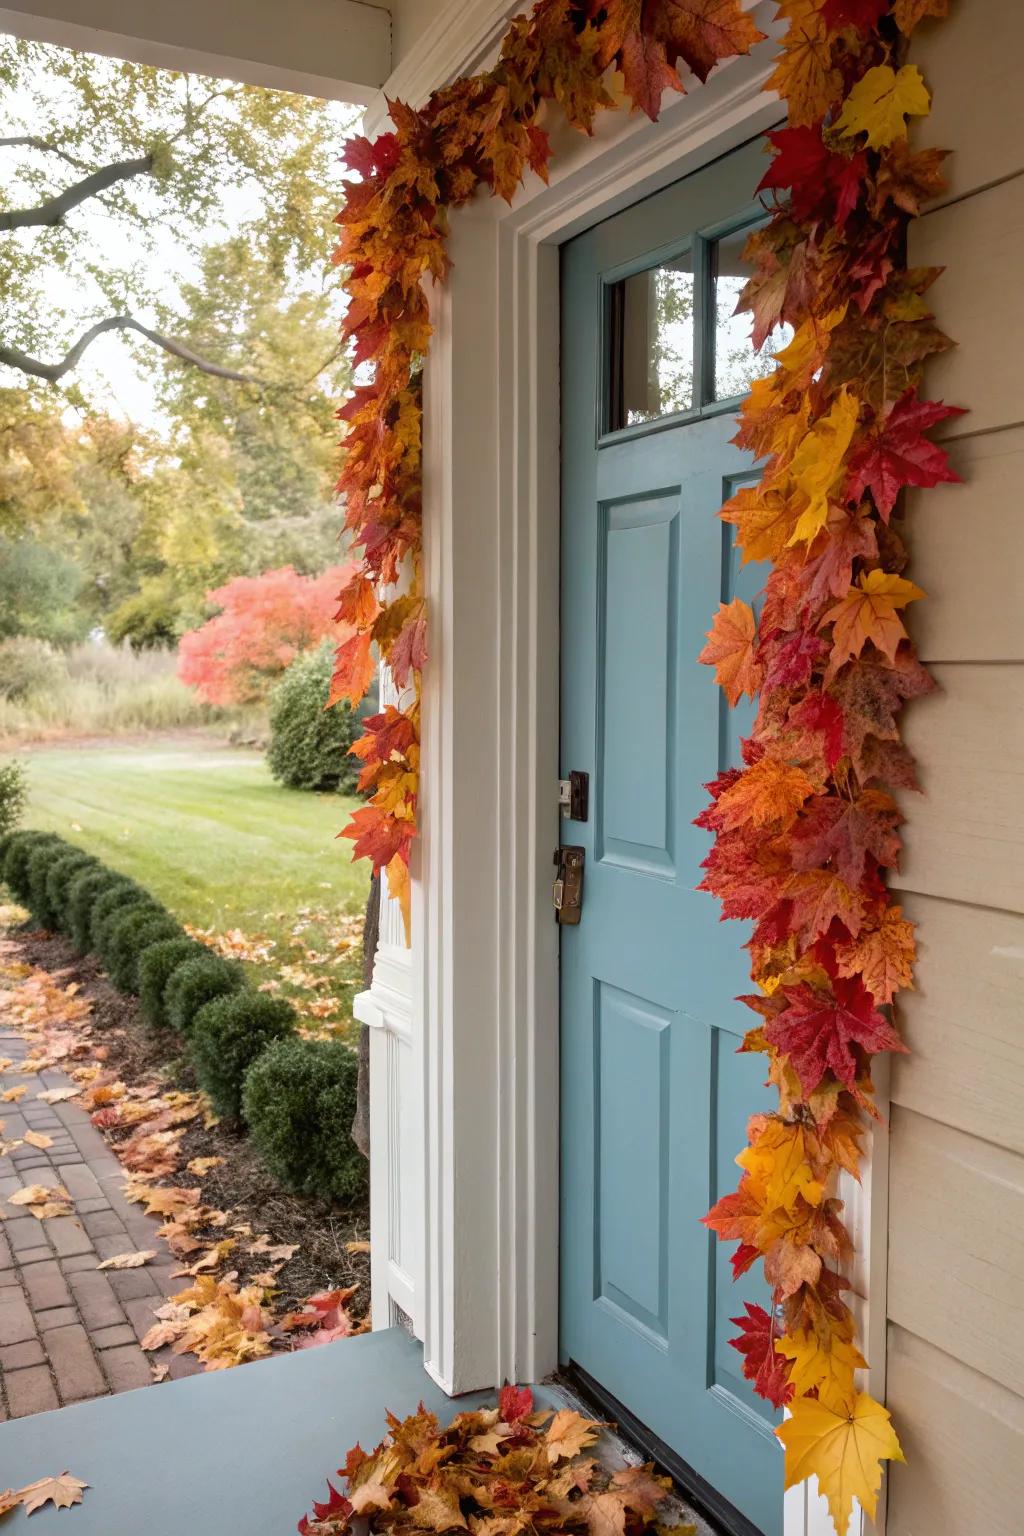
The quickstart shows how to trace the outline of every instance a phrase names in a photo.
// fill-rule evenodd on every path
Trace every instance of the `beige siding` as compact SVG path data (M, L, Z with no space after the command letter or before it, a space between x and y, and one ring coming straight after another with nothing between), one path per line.
M900 1018L912 1055L894 1062L891 1084L887 1391L909 1458L890 1477L887 1536L1019 1536L1024 1527L1024 982L1024 373L1024 299L1018 286L1024 218L1024 141L1010 55L1024 40L1024 5L1005 0L955 5L949 23L922 29L913 53L935 94L935 110L916 141L952 147L950 194L911 231L911 262L946 268L933 290L937 317L958 346L928 367L927 394L970 409L944 426L963 485L913 494L907 504L913 576L929 595L909 620L941 691L906 712L906 740L917 757L924 796L905 795L907 849L897 884L907 914L918 924L919 954L915 991L902 1003Z

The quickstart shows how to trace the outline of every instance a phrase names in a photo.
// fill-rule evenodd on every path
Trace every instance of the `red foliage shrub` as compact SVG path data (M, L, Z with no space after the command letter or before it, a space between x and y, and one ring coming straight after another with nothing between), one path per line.
M269 571L255 577L237 577L206 594L209 602L218 604L222 611L199 627L183 635L179 645L178 676L207 702L219 706L258 701L298 654L308 650L329 634L342 643L351 633L350 627L336 622L337 596L356 570L352 565L331 567L319 576L300 576L291 566Z

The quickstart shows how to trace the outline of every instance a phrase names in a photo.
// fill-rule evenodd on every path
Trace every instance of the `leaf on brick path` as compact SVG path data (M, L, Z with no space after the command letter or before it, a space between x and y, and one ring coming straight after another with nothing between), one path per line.
M17 1496L28 1516L51 1501L59 1510L81 1503L83 1490L91 1486L66 1471L59 1476L41 1479L19 1490Z
M154 1351L177 1341L184 1330L188 1318L163 1320L154 1324L146 1333L140 1341L140 1347L147 1352Z
M96 1269L101 1270L115 1269L122 1270L141 1267L159 1256L155 1249L118 1254L99 1263Z
M896 611L926 595L913 583L897 575L875 569L861 574L857 585L852 586L846 596L822 617L822 625L833 624L833 639L829 673L832 678L845 662L859 657L867 643L871 642L891 663L895 663L897 648L908 636Z
M561 1408L555 1415L545 1435L548 1459L553 1464L576 1455L598 1439L601 1427L599 1423L585 1418L574 1410Z
M159 1383L167 1379L169 1372L169 1365L165 1362L150 1361L150 1365L151 1377L154 1384Z
M778 1353L777 1332L771 1315L758 1305L745 1302L746 1315L729 1319L741 1331L737 1337L728 1340L729 1344L743 1356L743 1376L753 1384L756 1392L777 1408L782 1408L792 1399L794 1388L790 1381L790 1367L786 1359Z
M39 1184L31 1184L6 1197L9 1204L20 1206L28 1206L41 1204L48 1201L70 1201L70 1196L67 1190L61 1185L50 1187Z
M197 1176L202 1177L225 1162L224 1158L220 1156L195 1157L186 1163L187 1171Z
M742 695L753 698L758 691L762 678L762 670L756 658L756 624L753 612L748 604L737 597L727 604L722 603L707 634L707 641L698 658L701 663L714 666L716 678L730 706L734 706Z
M3 1073L10 1069L14 1064L13 1058L8 1057L0 1058L0 1073ZM0 998L0 1004L2 1004L2 998Z
M898 990L913 989L913 966L916 950L913 922L903 917L901 906L895 905L884 908L876 923L863 928L856 940L836 948L837 973L842 977L859 977L878 1003L889 1004Z
M878 65L867 71L850 90L835 124L836 132L841 135L854 136L863 132L866 136L865 143L868 148L886 148L896 140L907 137L907 116L924 116L930 111L930 94L916 65L906 64L896 71L887 65Z
M815 1475L839 1536L846 1536L855 1498L872 1520L875 1516L884 1460L906 1460L892 1426L890 1413L865 1393L857 1393L851 1413L840 1415L819 1401L804 1397L793 1400L788 1419L774 1431L785 1446L785 1486L789 1488Z
M125 1197L134 1203L144 1204L146 1214L157 1215L172 1219L180 1218L186 1213L195 1210L201 1199L201 1189L175 1186L159 1187L150 1185L141 1178L129 1179L124 1188Z
M828 1071L848 1087L854 1087L860 1066L855 1050L872 1055L884 1051L906 1053L907 1048L889 1022L876 1008L871 995L858 979L836 979L831 996L803 984L784 990L788 1007L764 1027L769 1042L788 1056L806 1093L814 1092Z
M39 1100L51 1104L67 1101L78 1096L81 1091L78 1087L65 1087L41 1091L35 1096ZM6 1093L3 1098L10 1097Z
M20 1084L5 1090L0 1094L0 1098L5 1102L16 1103L20 1101L28 1091L28 1087L24 1084ZM45 1097L41 1093L38 1097Z

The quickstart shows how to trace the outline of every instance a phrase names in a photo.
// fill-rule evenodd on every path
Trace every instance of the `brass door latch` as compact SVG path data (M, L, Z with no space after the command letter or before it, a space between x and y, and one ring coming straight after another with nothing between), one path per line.
M582 908L585 849L580 846L562 846L555 851L553 861L556 867L556 876L553 887L552 897L556 920L559 925L577 925L580 921Z

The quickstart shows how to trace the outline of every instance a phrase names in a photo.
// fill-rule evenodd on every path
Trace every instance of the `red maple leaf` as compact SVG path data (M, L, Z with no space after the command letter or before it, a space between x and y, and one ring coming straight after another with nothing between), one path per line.
M775 155L757 190L789 190L791 214L797 221L830 220L842 229L856 205L868 168L866 155L860 152L849 158L830 149L823 142L820 126L785 127L766 135L775 148Z
M845 26L852 26L863 32L873 29L888 8L889 0L824 0L822 15L827 27L834 31L839 30Z
M887 522L899 492L905 486L933 487L941 482L957 482L961 478L950 466L945 449L926 438L924 432L943 420L963 413L962 408L947 406L942 401L919 401L912 386L881 416L851 454L847 498L859 499L869 488L882 519Z
M904 819L890 795L878 788L864 790L853 802L837 796L817 797L791 833L793 866L798 870L807 870L831 863L847 886L859 886L863 878L866 860L870 857L885 868L897 867L901 843L897 829Z
M499 1410L502 1421L508 1425L514 1425L534 1411L533 1394L528 1387L520 1388L507 1383L501 1390L499 1401Z
M828 1070L848 1087L853 1088L861 1064L856 1051L871 1054L887 1050L904 1053L908 1050L892 1026L874 1005L873 998L857 978L835 980L832 995L814 989L805 983L783 989L789 1007L765 1025L764 1035L772 1045L787 1055L798 1076L805 1096L815 1092Z
M759 1305L745 1302L747 1316L729 1319L742 1333L727 1342L743 1356L743 1376L752 1382L757 1393L781 1410L793 1397L793 1388L789 1380L790 1362L775 1350L775 1330L771 1316Z

